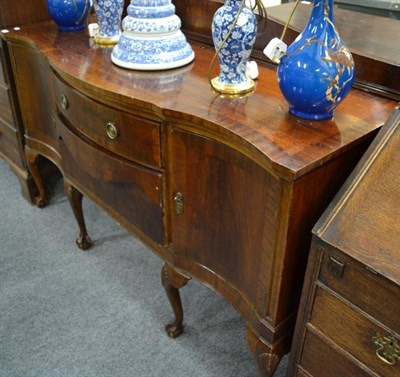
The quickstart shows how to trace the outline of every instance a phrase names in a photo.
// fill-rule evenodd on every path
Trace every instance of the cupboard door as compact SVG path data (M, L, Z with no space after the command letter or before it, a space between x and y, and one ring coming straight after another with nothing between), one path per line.
M168 147L170 211L172 220L171 235L172 247L176 256L176 266L181 268L216 288L224 295L237 294L253 305L262 294L262 301L267 298L263 288L263 282L268 281L273 271L272 262L276 230L275 215L278 206L279 182L264 169L239 152L219 142L188 132L172 128L168 131L167 142Z

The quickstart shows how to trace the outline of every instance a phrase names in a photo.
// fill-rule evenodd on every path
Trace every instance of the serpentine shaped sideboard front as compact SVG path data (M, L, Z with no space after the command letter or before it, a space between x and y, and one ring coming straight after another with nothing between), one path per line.
M36 162L39 155L51 160L63 174L67 193L80 228L77 244L83 249L90 246L81 206L82 194L90 198L145 243L165 261L162 273L162 281L175 314L175 320L167 326L168 335L176 338L183 330L183 312L178 290L192 278L199 280L226 298L247 321L249 347L255 355L262 376L272 376L283 354L289 350L310 243L311 229L397 103L354 89L337 111L333 120L309 122L290 116L277 85L274 69L260 66L260 76L255 92L244 97L230 98L216 95L209 87L207 72L213 51L208 47L192 42L196 57L192 64L178 69L161 72L128 71L113 65L110 60L110 51L91 44L85 32L60 33L51 21L13 31L5 36L9 48L25 132L25 151L31 173L39 189L38 203L46 203L46 194Z

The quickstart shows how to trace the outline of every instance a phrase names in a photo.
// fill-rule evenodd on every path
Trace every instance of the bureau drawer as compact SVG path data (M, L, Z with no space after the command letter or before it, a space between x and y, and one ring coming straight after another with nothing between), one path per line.
M0 118L0 151L4 156L12 161L17 165L22 168L24 168L24 161L21 155L23 153L22 149L22 145L20 144L19 135L18 131L8 124L4 122Z
M297 376L306 376L306 374L302 374L301 370L304 370L308 373L307 376L320 377L322 376L327 377L370 377L371 375L361 369L343 354L332 347L319 336L308 330L306 330L304 342L299 364L300 366Z
M367 313L377 320L400 334L400 287L392 283L387 279L366 269L365 267L354 260L335 250L331 250L330 247L325 245L325 251L319 276L319 280L324 284Z
M382 352L380 344L387 340L389 336L393 336L394 342L400 346L400 339L398 334L390 333L378 324L372 321L361 312L349 306L345 302L329 293L325 288L317 287L315 300L309 326L313 327L319 332L326 336L331 342L335 344L358 360L380 376L385 377L396 377L400 376L400 360L396 357L392 360L394 364L390 365L379 357L378 354L382 356ZM383 341L378 341L378 345L373 338L379 334ZM397 313L397 320L399 320L399 313Z
M5 73L3 65L4 65L4 62L2 54L2 49L0 46L0 85L2 85L6 86L7 83L5 77Z
M110 107L95 101L75 90L55 76L55 85L57 105L58 109L62 115L71 125L88 138L96 143L118 155L128 159L152 167L161 168L161 137L160 124L127 113Z
M0 84L0 118L11 125L14 124L14 121L10 103L9 94L9 89L6 87Z
M57 127L59 131L59 145L62 158L62 169L66 177L70 179L74 186L79 190L89 195L119 221L140 231L159 244L164 244L164 234L162 200L163 175L122 159L103 152L83 141L63 125L58 122Z

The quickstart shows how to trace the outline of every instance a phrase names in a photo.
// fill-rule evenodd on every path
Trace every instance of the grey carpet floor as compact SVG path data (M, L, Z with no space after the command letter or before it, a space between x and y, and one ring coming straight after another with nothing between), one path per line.
M177 339L171 339L164 333L164 326L172 317L172 311L160 283L161 260L142 244L123 229L94 204L84 198L84 210L89 233L95 246L87 252L78 251L74 241L77 234L77 227L67 200L62 191L62 178L53 179L48 186L51 201L46 208L40 209L30 205L21 197L19 181L0 157L0 377L7 377L232 377L257 377L256 364L246 344L245 323L229 303L207 288L193 280L181 290L185 316L185 333ZM282 361L276 376L284 377L287 361L287 356Z

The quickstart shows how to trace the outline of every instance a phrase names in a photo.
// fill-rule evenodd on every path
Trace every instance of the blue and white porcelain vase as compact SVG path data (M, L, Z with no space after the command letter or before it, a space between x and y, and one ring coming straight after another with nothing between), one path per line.
M179 17L175 13L175 7L170 0L132 0L127 9L128 14L124 19L122 23L123 32L118 43L113 49L111 56L112 62L117 65L126 68L140 70L161 70L179 67L190 63L194 58L194 53L181 30L181 22Z
M220 65L220 69L219 76L211 80L213 88L219 92L230 94L239 94L248 92L254 89L254 81L246 76L246 65L256 39L257 27L256 18L252 10L242 4L244 0L226 0L225 4L215 12L212 22L212 36L215 48L219 52L218 57ZM226 38L231 29L237 16L237 22L228 38Z
M333 10L333 0L314 0L313 7L310 19L304 30L288 48L286 54L282 58L277 70L279 86L289 105L289 112L303 118L313 120L321 120L331 118L334 110L350 91L354 78L354 62L350 52L341 39L335 26Z
M121 19L124 6L124 0L94 0L94 8L97 16L99 27L99 32L94 37L95 41L99 44L104 45L113 45L117 43L120 37L121 33Z
M89 12L90 6L90 0L47 0L46 3L49 14L56 23L59 30L64 31L74 31L83 29Z

